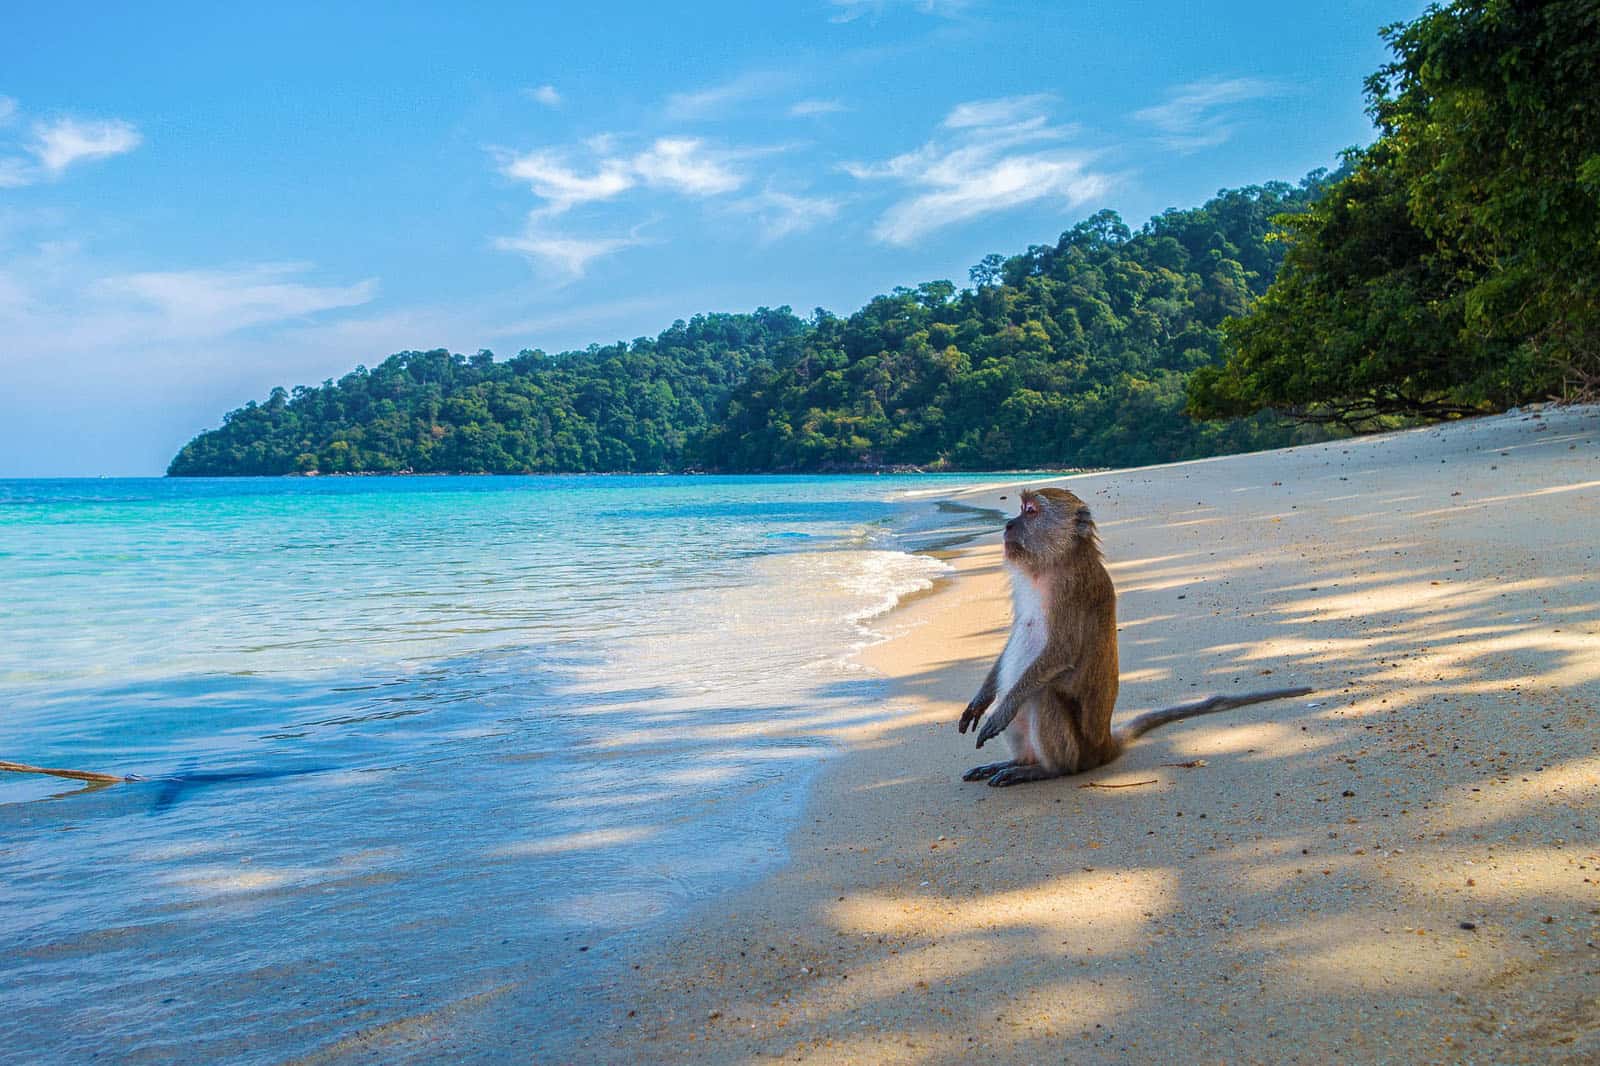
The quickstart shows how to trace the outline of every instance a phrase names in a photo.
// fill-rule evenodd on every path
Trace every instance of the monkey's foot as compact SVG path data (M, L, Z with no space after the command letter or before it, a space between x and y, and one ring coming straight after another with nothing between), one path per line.
M1062 775L1058 772L1046 769L1036 764L1013 763L1000 770L989 777L988 784L992 787L1002 787L1056 778Z
M1017 765L1013 759L974 767L963 775L963 781L975 781L987 779L1002 771L1013 767Z

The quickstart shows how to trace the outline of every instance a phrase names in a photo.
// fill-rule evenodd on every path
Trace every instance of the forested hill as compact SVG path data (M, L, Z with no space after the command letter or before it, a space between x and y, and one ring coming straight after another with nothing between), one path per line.
M963 469L1140 464L1285 444L1296 431L1265 415L1227 423L1193 422L1183 414L1188 374L1221 361L1221 324L1250 307L1276 275L1282 245L1267 240L1273 216L1308 208L1327 179L1318 171L1297 185L1278 182L1223 192L1197 209L1166 211L1133 233L1114 212L1101 212L1047 244L1011 257L991 255L971 271L969 289L938 280L878 297L846 319L819 310L803 321L786 308L744 314L708 314L675 323L660 336L552 356L536 350L499 362L489 353L406 352L317 387L277 388L263 404L249 403L185 446L168 467L169 476L274 475L298 472L495 472L839 470L898 464Z

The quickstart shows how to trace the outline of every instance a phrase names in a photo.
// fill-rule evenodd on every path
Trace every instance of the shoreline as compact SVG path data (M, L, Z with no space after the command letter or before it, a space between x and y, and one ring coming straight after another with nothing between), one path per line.
M895 634L857 656L892 682L891 712L830 732L844 752L823 762L778 871L699 906L660 935L617 946L623 977L584 984L567 1017L545 1017L507 996L407 1049L491 1059L514 1047L540 1061L958 1062L982 1055L1077 1061L1586 1061L1599 1052L1600 867L1590 810L1600 798L1600 571L1592 530L1600 521L1600 408L1548 409L1270 452L1063 478L1094 509L1119 597L1123 676L1117 718L1214 692L1311 684L1316 694L1166 727L1092 774L1002 790L958 780L976 755L952 724L1004 637L1010 610L995 539L948 550L955 574L893 610ZM963 504L1015 506L1012 485L992 485L955 496Z

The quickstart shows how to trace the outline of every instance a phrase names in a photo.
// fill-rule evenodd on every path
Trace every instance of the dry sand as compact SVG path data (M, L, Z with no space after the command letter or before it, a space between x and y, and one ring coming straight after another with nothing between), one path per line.
M848 750L824 771L779 874L716 901L634 964L633 980L534 1021L490 1006L481 1021L432 1046L488 1054L548 1061L940 1063L990 1059L1009 1062L1600 1062L1600 515L1600 408L1511 415L1356 441L1063 480L1094 508L1121 603L1122 716L1211 693L1310 684L1317 694L1168 727L1140 741L1117 763L1084 776L999 790L958 780L980 757L953 724L1002 642L1010 608L995 535L953 555L954 579L897 612L898 637L865 653L869 664L898 680L889 715L839 732ZM1013 509L1013 488L976 493L968 502Z

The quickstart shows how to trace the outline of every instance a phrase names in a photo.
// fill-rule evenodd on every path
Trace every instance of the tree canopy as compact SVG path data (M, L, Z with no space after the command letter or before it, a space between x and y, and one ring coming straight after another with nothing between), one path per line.
M792 361L760 368L732 394L726 416L704 437L699 454L704 465L736 469L811 469L908 463L966 469L1143 464L1287 443L1292 436L1270 418L1209 427L1183 417L1188 374L1219 359L1222 322L1246 309L1274 276L1281 251L1265 242L1272 216L1309 204L1325 178L1319 172L1298 186L1281 183L1224 191L1199 209L1167 211L1133 233L1113 211L1103 211L1069 229L1058 241L1008 258L988 256L970 272L971 288L958 291L948 282L934 282L880 296L846 320L819 314Z
M674 470L692 463L689 448L720 415L728 393L755 367L788 358L782 353L801 339L808 327L787 308L761 309L751 314L708 314L675 323L661 335L551 356L533 349L501 362L485 351L469 357L441 350L397 353L372 370L364 367L317 387L276 388L264 403L252 402L226 415L221 427L198 435L171 461L169 476L278 475L299 472L461 472L516 473Z
M1348 171L1309 212L1280 221L1280 234L1289 251L1276 281L1254 308L1227 325L1228 357L1223 367L1200 370L1188 383L1192 412L1203 417L1237 416L1272 406L1361 428L1382 425L1385 416L1453 417L1548 395L1600 390L1600 114L1593 87L1600 83L1600 7L1591 0L1461 0L1432 7L1414 22L1384 29L1395 58L1366 81L1367 102L1381 134L1370 147L1349 153Z

